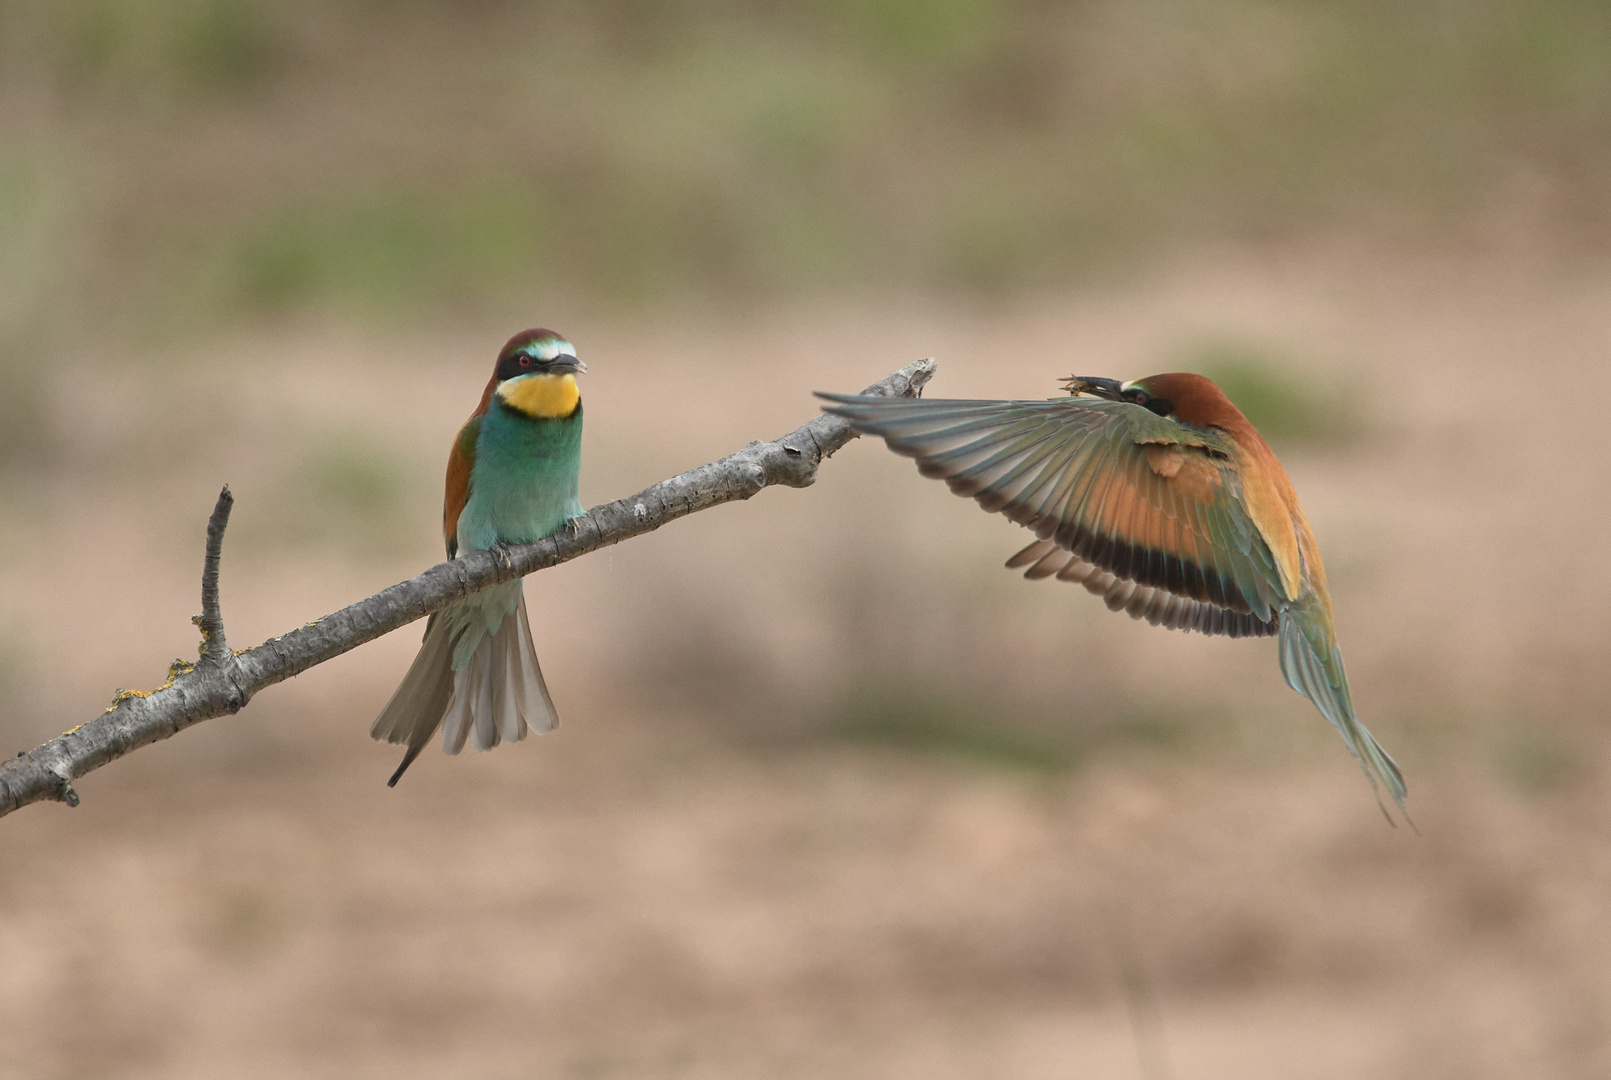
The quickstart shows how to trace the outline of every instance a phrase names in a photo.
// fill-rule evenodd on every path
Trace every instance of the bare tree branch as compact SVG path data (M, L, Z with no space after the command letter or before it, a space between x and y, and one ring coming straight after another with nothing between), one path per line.
M654 485L633 496L595 507L569 527L533 543L468 553L323 618L236 654L227 647L218 596L219 553L233 498L225 486L208 524L202 614L195 619L203 634L200 662L174 661L166 683L150 692L122 691L102 716L0 765L0 816L42 799L79 804L72 781L140 747L171 736L196 723L241 709L256 693L433 612L466 595L649 532L690 513L751 496L771 485L803 487L813 484L820 462L856 436L846 420L821 414L773 442L754 442L733 454ZM882 396L915 396L936 370L934 360L915 361L863 391Z

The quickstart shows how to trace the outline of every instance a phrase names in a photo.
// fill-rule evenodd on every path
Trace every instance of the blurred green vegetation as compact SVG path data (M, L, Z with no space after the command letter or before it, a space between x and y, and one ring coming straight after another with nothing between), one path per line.
M407 476L421 464L403 453L381 433L351 431L340 435L310 436L300 454L287 459L285 469L263 500L277 509L271 517L250 517L240 520L237 542L293 549L310 546L326 552L342 551L357 559L368 559L397 550L405 550L418 540L421 509L407 503Z
M542 190L518 183L482 177L476 183L444 189L388 187L373 191L345 192L269 207L220 237L217 248L203 262L203 293L208 283L221 291L210 299L227 307L260 313L275 313L321 303L348 312L386 318L405 316L417 305L462 302L500 288L500 282L544 271L545 231L550 216Z
M45 152L0 148L0 465L32 466L50 458L53 438L43 357L50 322L63 307L68 252L60 245L71 212L54 189L56 163Z
M1227 726L1223 718L1211 713L1195 718L1160 709L1074 722L1038 722L964 694L947 692L934 686L871 680L855 684L844 696L823 727L826 734L845 741L947 759L988 768L1031 773L1063 773L1077 768L1096 757L1125 751L1188 754L1200 748L1204 739L1223 739Z
M35 59L72 98L117 96L127 104L146 105L221 94L237 95L260 83L283 53L282 22L275 17L273 4L234 0L68 0L64 2L20 3L13 0L0 7L0 30L40 51Z
M377 450L354 441L328 441L316 449L305 462L305 485L320 501L337 513L368 521L384 517L396 509L403 486L403 473L398 463Z
M631 304L869 289L993 294L1118 274L1179 245L1364 231L1397 243L1458 242L1521 218L1544 245L1605 247L1611 223L1611 5L1585 0L1435 0L1407 5L1358 0L1134 0L1056 4L1041 0L819 0L791 6L716 0L549 2L414 0L0 0L0 174L51 172L50 209L0 209L79 257L34 303L54 337L82 323L168 335L312 311L388 324L531 306L532 299Z
M1062 772L1077 764L1081 756L1078 744L1066 736L1028 731L978 702L921 688L868 684L854 688L845 699L827 731L836 738L949 758L981 765L1036 772Z
M1590 758L1581 742L1564 729L1559 721L1518 720L1502 726L1491 740L1490 752L1492 764L1499 776L1521 793L1535 795L1545 795L1565 790L1590 773Z
M1202 339L1178 351L1172 361L1177 368L1202 374L1212 379L1275 448L1334 446L1358 436L1365 424L1363 407L1356 395L1339 392L1311 375L1299 375L1300 366L1285 351L1250 339L1220 336Z

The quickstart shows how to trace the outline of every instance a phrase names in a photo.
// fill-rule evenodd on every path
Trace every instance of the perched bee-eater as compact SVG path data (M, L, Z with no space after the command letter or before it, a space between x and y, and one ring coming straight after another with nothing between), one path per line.
M462 552L539 540L583 514L578 497L582 405L575 375L586 370L570 344L552 331L536 328L516 335L503 347L479 405L454 440L447 467L443 527L448 559ZM430 616L420 653L371 729L374 739L407 744L405 756L387 784L393 786L441 725L444 753L458 754L468 739L477 751L525 738L529 728L546 733L559 722L539 666L520 579L471 594Z
M1356 717L1334 628L1330 594L1318 547L1289 478L1260 434L1210 379L1196 374L1170 373L1123 383L1107 378L1069 377L1063 388L1072 396L1041 401L925 400L828 395L827 411L847 418L858 431L884 437L891 450L917 459L920 474L945 480L953 491L1034 531L1038 539L1006 561L1009 568L1025 568L1026 578L1072 581L1104 598L1109 608L1169 628L1231 636L1278 636L1281 671L1290 686L1311 701L1338 731L1375 786L1378 777L1403 812L1405 788L1399 768Z

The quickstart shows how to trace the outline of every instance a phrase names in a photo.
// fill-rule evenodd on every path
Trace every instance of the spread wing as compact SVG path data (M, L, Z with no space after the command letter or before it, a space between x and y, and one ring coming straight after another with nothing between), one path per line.
M1233 445L1220 434L1189 428L1128 403L1073 398L1044 401L915 400L826 395L829 412L845 417L861 432L883 436L894 451L916 458L921 474L945 480L953 491L1034 531L1038 539L1007 562L1033 579L1052 577L1083 584L1110 606L1157 625L1235 637L1274 635L1287 602L1273 556L1243 504Z
M450 453L446 476L443 529L448 559L456 557L458 520L469 498L471 487L471 474L475 459L476 445L481 427L483 414L479 412L467 421L456 437Z

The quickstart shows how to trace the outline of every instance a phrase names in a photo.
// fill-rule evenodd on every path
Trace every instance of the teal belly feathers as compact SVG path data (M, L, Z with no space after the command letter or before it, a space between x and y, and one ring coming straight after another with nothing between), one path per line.
M457 522L458 550L485 550L497 543L519 543L540 540L583 512L578 497L582 409L579 404L570 416L558 419L530 418L495 399L481 423L470 481L470 496Z
M541 539L583 513L578 497L582 410L580 404L569 417L553 419L528 417L495 399L481 423L470 481L470 496L457 522L458 553ZM514 611L523 593L521 579L477 593L442 611L453 637L453 670L465 668L486 635L496 634L504 619Z

